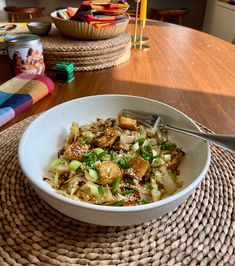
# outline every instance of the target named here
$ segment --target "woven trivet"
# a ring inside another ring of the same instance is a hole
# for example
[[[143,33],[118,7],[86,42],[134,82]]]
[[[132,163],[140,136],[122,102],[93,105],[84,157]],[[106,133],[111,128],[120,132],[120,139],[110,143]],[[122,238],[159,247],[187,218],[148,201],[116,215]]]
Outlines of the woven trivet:
[[[69,38],[65,36],[61,35],[54,25],[53,25],[49,35],[45,36],[41,36],[42,46],[43,44],[44,60],[47,68],[53,68],[58,61],[69,61],[75,63],[75,71],[88,71],[101,69],[108,68],[121,64],[128,60],[130,56],[131,44],[131,37],[129,33],[125,32],[113,38],[102,40],[91,41],[77,40]],[[23,29],[15,33],[17,34],[22,34],[29,33],[28,29]]]
[[[82,57],[74,55],[69,58],[70,62],[78,62],[82,64],[89,64],[89,62],[93,64],[103,63],[104,61],[104,63],[109,60],[112,61],[121,56],[127,52],[129,52],[131,47],[131,44],[127,44],[126,46],[111,53],[104,54],[95,56],[88,56]],[[45,60],[49,61],[47,62],[52,61],[57,62],[58,58],[58,57],[55,58],[51,56],[45,56]],[[60,59],[64,60],[69,59],[65,56],[61,56]]]
[[[48,68],[53,68],[58,61],[59,60],[64,61],[68,61],[68,60],[73,63],[74,63],[75,71],[87,71],[103,69],[115,66],[125,62],[129,59],[131,53],[130,52],[131,43],[129,44],[128,44],[126,48],[114,53],[110,54],[91,57],[83,58],[85,57],[69,58],[69,59],[65,57],[57,58],[52,58],[45,56],[45,63]]]
[[[77,265],[118,265],[122,266],[153,265],[192,266],[235,265],[235,214],[234,210],[235,192],[235,158],[233,154],[211,145],[212,159],[209,171],[200,186],[187,200],[175,210],[160,218],[140,225],[125,227],[104,227],[83,223],[68,217],[56,211],[39,198],[30,185],[20,169],[17,158],[17,151],[18,143],[23,131],[35,117],[31,117],[0,133],[0,187],[1,191],[0,220],[0,266],[11,265],[35,265],[39,266],[56,265],[66,266]],[[210,131],[204,127],[200,126],[205,131]]]
[[[77,40],[64,36],[59,33],[59,31],[54,28],[53,28],[49,35],[41,37],[44,51],[61,52],[84,52],[88,51],[92,52],[93,51],[101,51],[105,49],[113,48],[129,42],[130,38],[130,34],[126,32],[117,36],[116,37],[104,40],[87,41],[81,40]]]
[[[96,50],[78,51],[56,51],[44,50],[44,55],[46,55],[46,57],[53,58],[68,57],[66,58],[75,57],[79,57],[84,58],[94,56],[92,57],[97,56],[115,53],[118,52],[123,49],[126,49],[129,44],[130,46],[130,40],[128,37],[127,41],[117,46],[112,47],[100,50]]]
[[[54,28],[50,34],[42,38],[43,48],[45,57],[45,63],[48,68],[53,68],[58,61],[69,61],[73,63],[75,67],[75,71],[89,71],[103,69],[112,67],[123,63],[128,60],[130,56],[131,44],[131,39],[130,34],[126,32],[116,37],[109,39],[105,40],[91,41],[84,41],[74,40],[67,38],[62,35]]]
[[[129,50],[128,52],[118,57],[114,60],[110,61],[108,60],[102,63],[102,62],[96,65],[95,65],[91,63],[90,64],[86,63],[83,65],[80,64],[79,61],[73,62],[74,64],[74,71],[84,71],[99,70],[108,68],[119,65],[127,61],[129,58],[131,54]],[[55,64],[52,60],[52,62],[47,61],[46,64],[48,68],[52,68],[56,65]]]

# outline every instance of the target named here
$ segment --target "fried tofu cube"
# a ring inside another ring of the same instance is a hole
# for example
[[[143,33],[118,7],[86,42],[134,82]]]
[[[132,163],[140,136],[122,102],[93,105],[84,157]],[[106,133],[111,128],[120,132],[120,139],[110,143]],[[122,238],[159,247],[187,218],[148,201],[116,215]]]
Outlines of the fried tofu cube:
[[[144,176],[150,167],[150,163],[146,160],[144,159],[140,156],[135,159],[131,159],[130,161],[130,164],[133,169],[135,173],[135,176],[140,179]]]
[[[100,177],[100,183],[103,185],[107,185],[105,184],[111,185],[118,177],[122,178],[122,172],[118,165],[112,162],[101,162],[97,167],[98,172]]]
[[[80,145],[75,141],[66,149],[62,155],[64,159],[73,160],[77,160],[81,161],[82,160],[82,156],[88,152],[89,150],[89,146],[85,144],[86,145]]]
[[[119,119],[119,126],[123,129],[137,130],[137,120],[129,118],[122,116],[120,116]]]
[[[113,128],[108,128],[102,135],[98,137],[94,140],[94,144],[96,147],[103,148],[111,146],[116,140],[117,139],[119,135],[119,131]]]

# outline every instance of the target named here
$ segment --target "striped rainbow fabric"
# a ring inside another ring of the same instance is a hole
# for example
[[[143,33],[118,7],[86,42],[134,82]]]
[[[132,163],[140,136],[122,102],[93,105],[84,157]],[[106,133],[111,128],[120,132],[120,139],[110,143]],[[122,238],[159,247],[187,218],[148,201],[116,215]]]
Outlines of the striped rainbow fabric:
[[[55,87],[53,81],[49,78],[45,76],[41,75],[36,75],[23,73],[9,80],[0,86],[0,127],[12,119],[18,114],[28,108],[35,103],[53,91]]]

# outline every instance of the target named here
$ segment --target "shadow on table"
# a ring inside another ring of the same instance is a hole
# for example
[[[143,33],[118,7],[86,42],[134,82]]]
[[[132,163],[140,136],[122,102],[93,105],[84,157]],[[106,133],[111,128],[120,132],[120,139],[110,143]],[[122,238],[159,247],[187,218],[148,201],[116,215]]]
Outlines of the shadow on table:
[[[66,85],[58,83],[54,92],[41,100],[17,116],[5,125],[1,127],[1,131],[25,118],[41,112],[59,104],[76,98],[94,95],[105,94],[123,94],[144,97],[163,102],[183,112],[197,122],[198,122],[217,133],[226,134],[235,134],[235,117],[234,108],[235,96],[231,95],[222,95],[197,91],[192,91],[182,88],[178,88],[166,87],[158,85],[149,85],[149,84],[118,80],[109,84],[94,88],[94,84],[101,84],[100,76],[98,72],[94,72],[92,82],[86,83],[81,76],[81,79],[76,79],[71,83]],[[40,106],[42,102],[43,108]],[[73,88],[79,88],[78,90]]]
[[[217,133],[231,134],[235,134],[235,115],[233,107],[235,100],[235,96],[220,95],[213,93],[209,93],[196,91],[192,91],[182,88],[177,88],[165,87],[157,85],[147,85],[143,83],[136,83],[117,80],[116,84],[114,81],[109,87],[103,87],[98,90],[97,89],[95,94],[126,94],[150,98],[151,99],[157,100],[170,105],[175,108],[183,112],[196,121],[204,125]],[[79,97],[94,95],[93,89],[86,86],[83,90],[80,83],[80,88],[83,93]],[[71,92],[73,94],[72,89]]]

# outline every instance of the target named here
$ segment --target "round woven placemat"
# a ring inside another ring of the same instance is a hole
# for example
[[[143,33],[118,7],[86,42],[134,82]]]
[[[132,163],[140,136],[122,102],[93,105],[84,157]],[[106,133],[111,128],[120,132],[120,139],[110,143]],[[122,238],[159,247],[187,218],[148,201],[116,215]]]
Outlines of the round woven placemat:
[[[44,36],[42,36],[41,39],[43,44],[43,48],[45,51],[58,52],[84,52],[85,55],[88,51],[91,53],[95,51],[99,51],[100,52],[103,50],[114,48],[123,44],[128,43],[129,43],[130,38],[130,34],[128,32],[124,32],[124,33],[117,36],[116,37],[103,40],[88,41],[72,39],[63,35],[56,29],[54,25],[53,25],[52,29],[49,34],[50,35]]]
[[[128,60],[130,56],[131,44],[131,39],[130,34],[126,32],[115,37],[110,39],[93,41],[85,41],[73,40],[61,35],[54,27],[49,35],[42,37],[44,56],[45,63],[48,68],[53,68],[58,61],[69,61],[73,63],[75,67],[75,71],[87,71],[103,69],[115,66],[123,63]]]
[[[69,58],[69,59],[66,57],[58,59],[58,58],[54,59],[50,59],[48,57],[45,61],[47,68],[53,68],[58,61],[68,61],[73,63],[74,65],[74,70],[77,71],[84,71],[99,70],[115,66],[120,64],[123,63],[129,59],[130,55],[131,54],[129,49],[125,50],[120,53],[116,54],[111,54],[103,56],[99,56],[91,58],[88,60],[85,58]]]
[[[140,225],[125,227],[104,227],[83,223],[63,215],[49,206],[37,196],[20,169],[17,158],[17,151],[18,143],[23,131],[35,117],[31,117],[0,133],[0,194],[1,198],[0,209],[0,266],[11,265],[59,265],[63,266],[80,265],[120,265],[125,266],[148,265],[168,265],[177,266],[184,265],[188,266],[199,265],[205,266],[210,265],[235,265],[235,212],[234,208],[235,194],[235,158],[233,154],[211,145],[212,159],[209,171],[198,189],[181,205],[177,209],[158,219]],[[206,127],[201,126],[202,130],[209,131]]]

